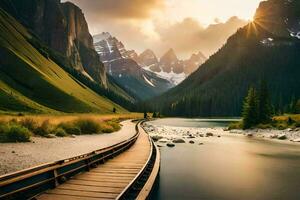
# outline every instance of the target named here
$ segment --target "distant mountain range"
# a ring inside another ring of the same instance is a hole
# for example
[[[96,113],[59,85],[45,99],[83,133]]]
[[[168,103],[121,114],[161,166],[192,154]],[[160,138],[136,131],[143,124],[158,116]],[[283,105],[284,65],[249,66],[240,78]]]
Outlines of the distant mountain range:
[[[96,50],[100,57],[100,59],[104,65],[107,72],[123,89],[127,91],[135,97],[140,100],[145,100],[163,93],[174,86],[171,82],[158,76],[153,72],[146,70],[140,66],[137,62],[138,55],[134,51],[130,51],[125,48],[122,42],[117,39],[113,37],[108,33],[102,33],[102,34],[94,36],[94,45]]]
[[[244,97],[247,91],[250,86],[258,86],[259,82],[263,80],[267,82],[274,104],[274,110],[282,110],[290,103],[292,99],[300,97],[300,26],[300,1],[294,0],[270,0],[261,2],[255,14],[254,21],[239,30],[228,39],[226,44],[216,53],[209,58],[202,66],[176,87],[149,102],[153,110],[159,111],[166,115],[195,117],[196,116],[240,116]],[[170,56],[174,57],[171,51]]]
[[[116,38],[111,36],[107,31],[102,33],[94,36],[94,44],[97,51],[100,56],[101,60],[104,64],[114,62],[121,59],[129,59],[133,60],[140,66],[147,71],[153,72],[159,77],[168,80],[171,84],[176,85],[183,81],[186,77],[196,70],[200,65],[204,63],[207,58],[200,52],[196,54],[191,55],[190,59],[184,60],[178,59],[173,49],[168,50],[159,60],[152,50],[148,49],[143,52],[139,55],[133,50],[128,50],[125,48],[123,43]],[[106,70],[110,71],[111,67]]]
[[[137,57],[137,61],[140,65],[146,69],[154,72],[161,77],[166,79],[170,81],[176,85],[183,81],[187,77],[206,61],[207,58],[200,52],[196,54],[192,54],[190,58],[186,60],[180,60],[177,56],[173,49],[168,50],[159,60],[152,50],[146,50]]]

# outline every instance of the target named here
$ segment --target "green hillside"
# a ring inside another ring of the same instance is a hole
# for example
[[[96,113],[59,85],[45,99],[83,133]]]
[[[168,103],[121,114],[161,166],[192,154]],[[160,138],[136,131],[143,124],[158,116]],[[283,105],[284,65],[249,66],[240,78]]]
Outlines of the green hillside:
[[[29,43],[33,36],[20,24],[13,18],[0,8],[0,99],[1,101],[0,110],[8,111],[29,112],[87,112],[108,113],[112,112],[113,107],[116,107],[119,112],[126,112],[126,110],[115,104],[108,99],[100,96],[87,87],[65,71],[48,57],[46,52],[40,52]]]

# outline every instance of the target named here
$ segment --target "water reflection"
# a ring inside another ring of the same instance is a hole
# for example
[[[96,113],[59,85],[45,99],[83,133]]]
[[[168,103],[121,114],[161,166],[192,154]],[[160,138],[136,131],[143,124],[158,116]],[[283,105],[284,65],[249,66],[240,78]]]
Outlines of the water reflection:
[[[169,148],[165,147],[161,148],[161,169],[158,184],[150,199],[209,199],[224,200],[243,199],[279,200],[291,199],[300,200],[300,146],[295,144],[276,143],[268,140],[264,140],[235,136],[225,136],[221,138],[213,138],[205,142],[205,145],[177,144],[175,148]],[[193,128],[198,121],[183,119],[185,120],[176,119],[177,121],[165,119],[153,123],[160,125],[164,124],[169,126],[175,123],[177,127],[180,126],[187,127],[192,124]],[[211,123],[206,121],[204,123]]]

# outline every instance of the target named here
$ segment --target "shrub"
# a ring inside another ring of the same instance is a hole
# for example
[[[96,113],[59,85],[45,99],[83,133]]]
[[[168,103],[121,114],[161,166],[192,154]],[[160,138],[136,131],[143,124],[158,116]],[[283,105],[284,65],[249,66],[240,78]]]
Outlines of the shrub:
[[[31,131],[34,132],[38,126],[37,122],[30,118],[24,118],[26,119],[22,119],[19,123],[21,125],[25,127]]]
[[[282,130],[289,128],[288,127],[287,123],[281,122],[279,123],[278,123],[275,125],[277,129]]]
[[[3,123],[0,123],[0,142],[5,142],[6,140],[6,135],[9,129],[8,125]]]
[[[100,126],[101,132],[104,133],[110,133],[114,132],[114,128],[112,126],[107,123],[101,123]]]
[[[44,121],[41,125],[42,126],[37,127],[34,131],[34,134],[44,137],[50,134],[51,132],[50,124],[48,120]]]
[[[61,123],[57,126],[65,130],[67,134],[76,135],[81,135],[81,129],[78,127],[73,123]]]
[[[271,124],[260,124],[256,126],[258,127],[256,128],[263,129],[269,129],[273,128]]]
[[[26,128],[16,124],[11,124],[13,125],[10,125],[5,134],[5,142],[29,142],[30,140],[31,135],[30,131]]]
[[[64,129],[62,128],[57,128],[54,130],[54,134],[58,137],[64,137],[68,135]]]
[[[108,121],[107,124],[113,127],[114,131],[117,131],[121,129],[121,127],[119,123],[120,122],[114,121]]]
[[[100,129],[101,131],[99,123],[96,122],[96,121],[89,119],[79,119],[81,120],[77,120],[74,122],[75,126],[79,127],[81,131],[82,134],[94,134],[99,133]]]
[[[229,124],[228,130],[238,129],[242,129],[243,127],[243,123],[241,122],[233,122]]]

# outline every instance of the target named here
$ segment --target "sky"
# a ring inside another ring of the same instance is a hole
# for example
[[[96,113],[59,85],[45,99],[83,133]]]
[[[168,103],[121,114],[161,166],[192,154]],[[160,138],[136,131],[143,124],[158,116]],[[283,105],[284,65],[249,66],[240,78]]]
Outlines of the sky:
[[[159,57],[172,47],[180,58],[187,58],[193,53],[200,51],[207,56],[211,55],[226,42],[227,38],[235,32],[240,27],[244,26],[252,19],[261,0],[69,0],[81,8],[87,20],[91,34],[94,35],[103,32],[109,32],[123,42],[127,49],[133,49],[140,53],[146,49],[152,49]]]

